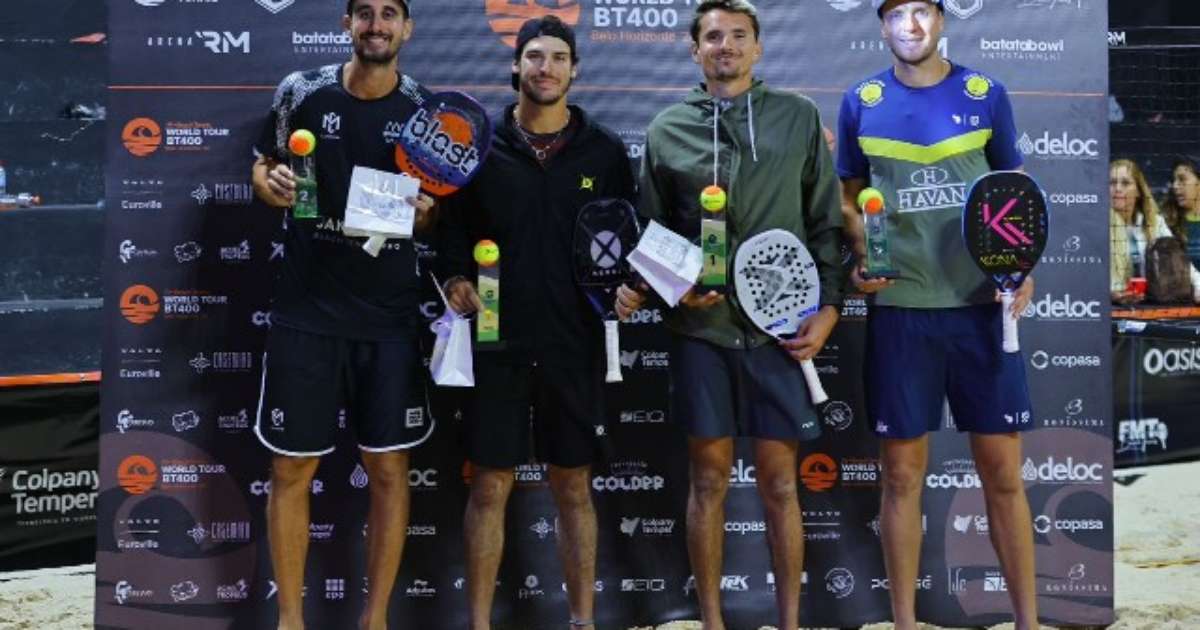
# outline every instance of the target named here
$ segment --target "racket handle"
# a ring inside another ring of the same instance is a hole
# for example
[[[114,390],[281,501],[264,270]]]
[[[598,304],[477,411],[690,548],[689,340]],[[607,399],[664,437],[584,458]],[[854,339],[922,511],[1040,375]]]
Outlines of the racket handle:
[[[605,349],[607,368],[606,377],[605,379],[607,383],[621,382],[623,380],[620,368],[619,355],[619,331],[618,327],[619,323],[617,320],[604,320],[605,336]]]
[[[810,393],[811,401],[814,406],[820,405],[828,400],[828,396],[824,390],[819,377],[812,360],[805,360],[800,363],[803,374]]]
[[[1007,353],[1014,353],[1019,351],[1019,346],[1016,314],[1012,312],[1014,299],[1014,293],[1011,291],[1005,291],[1001,293],[1003,332],[1003,351]]]

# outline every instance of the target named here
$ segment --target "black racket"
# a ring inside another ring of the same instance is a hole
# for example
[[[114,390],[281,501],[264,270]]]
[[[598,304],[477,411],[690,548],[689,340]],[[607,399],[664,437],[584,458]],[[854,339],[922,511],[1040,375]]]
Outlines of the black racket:
[[[1015,290],[1022,284],[1039,260],[1047,242],[1049,217],[1044,193],[1033,178],[1023,172],[1013,171],[997,171],[981,176],[971,187],[963,212],[962,224],[964,243],[973,261],[992,281],[1001,293],[1003,308],[1003,348],[1005,352],[1018,352],[1017,314],[1011,313]]]
[[[820,283],[815,262],[802,242],[793,233],[780,229],[773,229],[761,233],[745,241],[738,247],[734,263],[734,282],[737,300],[753,324],[763,332],[779,340],[795,335],[805,319],[819,310]],[[828,399],[812,360],[803,360],[800,365],[809,390],[812,403],[824,417]]]
[[[620,369],[618,320],[614,308],[615,290],[632,276],[625,257],[637,244],[640,231],[634,208],[625,199],[611,198],[589,202],[580,211],[577,217],[573,240],[573,264],[576,282],[603,321],[605,330],[606,382],[618,382],[622,380]]]

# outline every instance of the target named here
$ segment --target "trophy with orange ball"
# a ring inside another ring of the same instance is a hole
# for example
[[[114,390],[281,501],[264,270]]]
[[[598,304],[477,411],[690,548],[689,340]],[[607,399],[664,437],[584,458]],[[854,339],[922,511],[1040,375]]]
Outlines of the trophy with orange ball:
[[[317,193],[315,158],[314,154],[315,150],[316,140],[311,131],[304,129],[298,129],[289,136],[288,146],[291,156],[289,165],[295,178],[296,187],[293,208],[293,217],[297,219],[311,219],[319,216]]]
[[[726,192],[719,186],[715,184],[705,187],[700,195],[700,204],[704,212],[701,221],[701,248],[703,256],[703,264],[698,284],[703,288],[720,292],[724,291],[727,281],[727,241],[725,213],[727,199]]]
[[[478,266],[477,284],[479,297],[483,307],[478,314],[476,322],[476,341],[481,342],[499,342],[500,272],[499,264],[500,254],[498,245],[493,240],[483,239],[476,244],[473,251],[474,258]]]

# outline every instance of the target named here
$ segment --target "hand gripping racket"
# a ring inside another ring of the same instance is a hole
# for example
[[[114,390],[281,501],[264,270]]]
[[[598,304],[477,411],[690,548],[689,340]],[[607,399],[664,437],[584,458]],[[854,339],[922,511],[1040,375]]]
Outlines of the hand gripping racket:
[[[1010,353],[1019,351],[1016,314],[1011,313],[1015,290],[1021,285],[1037,263],[1046,245],[1048,234],[1048,211],[1044,193],[1030,175],[1015,171],[998,171],[981,176],[971,187],[963,212],[962,224],[964,243],[972,260],[992,281],[1002,294],[1003,350]]]
[[[743,310],[755,326],[765,333],[779,339],[790,337],[798,331],[803,321],[819,309],[820,284],[815,263],[807,249],[793,233],[779,229],[772,229],[761,233],[743,242],[737,250],[734,263],[734,281],[736,297]],[[828,399],[812,361],[804,360],[800,365],[810,393],[811,402],[824,414],[824,406]]]
[[[614,308],[616,288],[631,278],[631,273],[625,257],[637,244],[640,232],[634,208],[625,199],[614,198],[592,201],[585,205],[577,216],[573,240],[573,264],[576,282],[603,321],[605,332],[606,382],[620,382],[622,378],[620,370],[618,321]]]

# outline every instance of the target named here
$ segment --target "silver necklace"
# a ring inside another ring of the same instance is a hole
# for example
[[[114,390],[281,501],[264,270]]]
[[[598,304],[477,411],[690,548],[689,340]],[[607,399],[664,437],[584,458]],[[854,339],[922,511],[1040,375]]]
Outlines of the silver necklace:
[[[524,129],[515,113],[514,114],[514,122],[517,129],[520,134],[529,147],[534,151],[535,155],[539,161],[545,161],[547,157],[547,150],[551,147],[558,141],[562,134],[569,126],[571,118],[571,111],[567,108],[567,118],[565,124],[556,132],[551,140],[543,147],[539,148],[534,142],[528,132]]]

